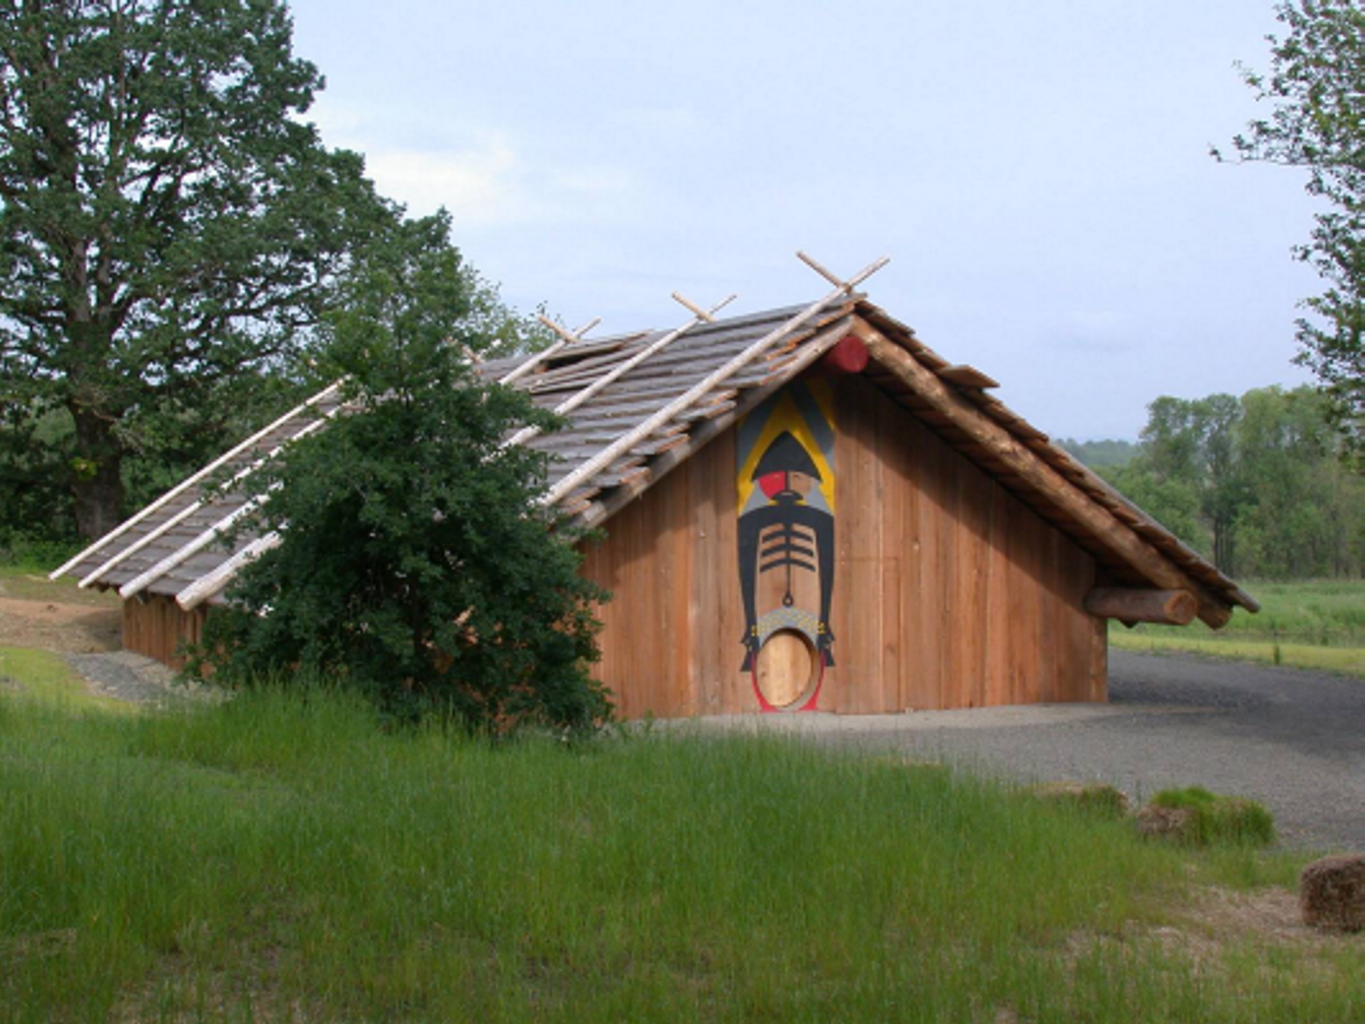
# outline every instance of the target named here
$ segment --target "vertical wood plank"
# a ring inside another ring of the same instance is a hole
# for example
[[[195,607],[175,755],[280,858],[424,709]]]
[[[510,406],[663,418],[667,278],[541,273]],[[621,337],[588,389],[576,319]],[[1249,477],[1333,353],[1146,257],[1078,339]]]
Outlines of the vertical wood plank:
[[[863,378],[844,378],[837,386],[836,573],[833,618],[836,666],[828,672],[820,707],[845,712],[1010,703],[1031,699],[1076,699],[1104,691],[1104,633],[1078,608],[1095,570],[1088,556]],[[599,677],[616,691],[623,715],[740,712],[757,708],[748,676],[739,670],[744,621],[738,583],[734,435],[729,431],[607,523],[608,540],[585,560],[585,572],[616,591],[617,599],[605,608]]]
[[[981,697],[983,705],[997,705],[1007,702],[1011,659],[1011,603],[1011,583],[1009,563],[1009,547],[1011,522],[1009,496],[999,487],[992,490],[991,505],[991,531],[987,556],[986,647]]]
[[[714,489],[712,485],[714,460],[697,457],[689,461],[686,469],[693,475],[692,486],[695,513],[693,575],[688,604],[689,630],[694,661],[690,674],[690,713],[705,713],[706,699],[719,685],[719,646],[712,634],[720,631],[717,565],[714,555],[717,510]]]

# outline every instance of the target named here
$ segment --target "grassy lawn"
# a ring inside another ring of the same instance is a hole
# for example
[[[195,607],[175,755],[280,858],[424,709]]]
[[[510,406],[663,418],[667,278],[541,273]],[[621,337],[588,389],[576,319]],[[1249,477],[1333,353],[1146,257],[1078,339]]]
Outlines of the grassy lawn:
[[[51,652],[14,647],[0,646],[0,695],[21,698],[27,703],[35,701],[44,706],[56,707],[68,712],[99,710],[121,715],[132,715],[136,709],[127,703],[91,693],[76,677],[63,658]],[[0,728],[3,728],[4,712],[0,709]]]
[[[119,599],[116,592],[79,588],[74,580],[68,577],[55,581],[48,580],[47,574],[51,569],[28,565],[13,565],[0,562],[0,596],[26,600],[88,605],[115,608],[119,606]]]
[[[84,701],[52,662],[19,662],[8,652],[10,680],[0,692],[0,1020],[753,1020],[1094,1021],[1359,1020],[1365,1004],[1365,949],[1358,939],[1293,937],[1206,922],[1196,911],[1211,893],[1247,900],[1292,884],[1304,858],[1235,848],[1190,853],[1139,841],[1128,826],[931,767],[835,755],[780,738],[669,736],[610,737],[582,748],[537,739],[495,747],[430,730],[417,736],[384,731],[362,707],[329,695],[253,694],[222,705],[158,714],[110,715]]]
[[[1365,580],[1247,583],[1244,587],[1262,603],[1262,610],[1254,615],[1237,608],[1230,623],[1216,632],[1197,622],[1186,628],[1143,624],[1131,630],[1112,622],[1109,635],[1114,647],[1124,650],[1182,651],[1355,675],[1365,677]]]

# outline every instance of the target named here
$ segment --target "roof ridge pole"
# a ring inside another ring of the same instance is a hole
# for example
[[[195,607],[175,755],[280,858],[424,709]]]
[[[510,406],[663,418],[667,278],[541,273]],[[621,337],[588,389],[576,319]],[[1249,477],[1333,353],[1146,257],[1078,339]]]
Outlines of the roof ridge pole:
[[[256,443],[269,433],[312,406],[326,399],[340,387],[341,382],[337,381],[261,429],[147,506],[138,513],[88,546],[49,574],[49,579],[55,580],[87,557],[98,551],[119,536],[233,458]]]
[[[855,286],[889,263],[889,257],[883,256],[846,281],[837,278],[798,251],[800,258],[828,280],[835,282],[835,289],[783,323],[733,357],[711,374],[642,422],[622,435],[600,452],[563,478],[541,498],[541,505],[551,506],[603,469],[709,391],[752,361],[778,340],[811,318],[833,300],[844,295],[851,295]]]
[[[559,335],[560,340],[546,348],[532,354],[529,358],[498,380],[499,384],[508,385],[530,372],[542,362],[569,345],[582,340],[583,336],[601,322],[601,318],[597,317],[571,332],[558,323],[543,314],[538,314],[538,320]]]
[[[107,572],[163,535],[207,504],[206,499],[200,498],[112,557],[79,581],[78,587],[86,588]],[[338,406],[323,417],[306,425],[295,435],[273,448],[268,453],[237,472],[223,486],[227,488],[240,482],[281,453],[287,445],[309,435],[322,427],[339,412],[342,406]]]
[[[738,297],[733,293],[706,311],[692,303],[675,291],[671,297],[693,313],[693,318],[684,324],[651,343],[643,349],[555,407],[554,414],[563,415],[578,407],[644,361],[664,348],[693,327],[702,322],[714,322],[714,314]],[[526,426],[517,431],[500,445],[500,449],[529,441],[543,431],[540,427]]]

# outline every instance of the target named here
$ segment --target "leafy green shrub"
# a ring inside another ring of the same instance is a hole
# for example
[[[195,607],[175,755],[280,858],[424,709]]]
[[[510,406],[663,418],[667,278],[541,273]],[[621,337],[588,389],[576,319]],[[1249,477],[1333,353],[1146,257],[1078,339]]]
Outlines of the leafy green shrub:
[[[80,549],[81,544],[73,540],[54,539],[41,535],[17,530],[6,534],[0,531],[0,565],[10,565],[45,570],[58,566]]]
[[[504,732],[526,723],[586,729],[608,716],[611,704],[585,668],[596,657],[594,603],[606,595],[578,574],[580,557],[567,541],[564,525],[539,506],[547,469],[543,455],[501,441],[520,424],[555,425],[520,392],[480,381],[470,368],[465,346],[484,343],[461,323],[467,307],[456,253],[444,240],[445,223],[418,222],[405,228],[419,237],[376,253],[336,322],[332,357],[354,411],[340,416],[325,429],[295,442],[250,478],[262,503],[250,526],[255,532],[277,531],[283,542],[249,565],[227,594],[234,606],[216,611],[189,665],[190,675],[236,686],[292,674],[361,692],[392,718],[412,723],[431,715],[448,716],[474,730]]]
[[[1250,799],[1217,795],[1201,787],[1190,787],[1182,789],[1167,789],[1154,795],[1148,806],[1186,813],[1179,834],[1182,840],[1193,845],[1219,844],[1265,846],[1275,841],[1275,832],[1272,814],[1262,805]]]

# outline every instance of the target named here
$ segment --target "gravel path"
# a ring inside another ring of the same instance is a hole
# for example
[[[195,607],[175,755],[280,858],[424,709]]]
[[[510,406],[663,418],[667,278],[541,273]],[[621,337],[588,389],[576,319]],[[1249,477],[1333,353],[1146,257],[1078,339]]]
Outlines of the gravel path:
[[[63,656],[73,669],[84,678],[95,693],[132,703],[163,706],[211,695],[213,691],[176,682],[173,670],[150,658],[125,650],[96,653],[67,653]]]
[[[1111,652],[1111,702],[1107,705],[1045,705],[876,716],[788,715],[704,720],[703,727],[733,727],[783,731],[880,753],[895,751],[915,759],[941,760],[1024,782],[1063,780],[1109,782],[1139,802],[1162,788],[1194,785],[1262,801],[1272,812],[1284,844],[1316,850],[1365,850],[1365,681],[1354,678],[1181,656]]]

